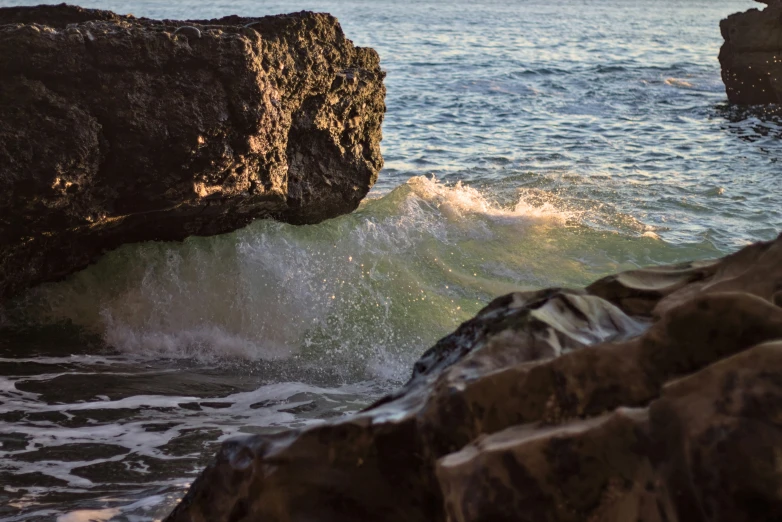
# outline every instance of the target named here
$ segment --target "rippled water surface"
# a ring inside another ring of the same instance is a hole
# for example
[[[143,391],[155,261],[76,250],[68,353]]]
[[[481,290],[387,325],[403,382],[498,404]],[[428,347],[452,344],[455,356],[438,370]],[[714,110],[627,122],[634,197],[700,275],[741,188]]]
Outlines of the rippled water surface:
[[[286,2],[169,2],[137,0],[81,3],[147,17],[204,18],[237,13],[248,16],[308,9],[334,13],[357,45],[376,47],[387,72],[388,104],[383,146],[386,166],[372,195],[354,214],[304,228],[263,221],[226,236],[124,246],[66,281],[37,288],[3,311],[0,339],[0,520],[155,520],[166,515],[221,439],[304,426],[355,411],[404,380],[418,354],[495,296],[518,288],[583,284],[619,269],[719,256],[752,241],[773,238],[782,227],[782,124],[760,111],[740,111],[727,105],[717,60],[722,16],[760,4],[735,0],[660,1],[586,0],[491,2],[296,1]]]

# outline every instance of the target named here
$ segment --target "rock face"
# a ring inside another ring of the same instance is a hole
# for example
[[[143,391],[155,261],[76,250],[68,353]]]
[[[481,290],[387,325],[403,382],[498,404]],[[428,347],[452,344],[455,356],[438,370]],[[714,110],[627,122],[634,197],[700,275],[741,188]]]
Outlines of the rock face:
[[[746,12],[733,14],[721,21],[720,26],[724,42],[719,54],[722,71],[722,77],[730,103],[746,105],[777,104],[782,103],[782,0],[766,0],[761,3],[769,4],[764,10],[752,9]]]
[[[353,211],[375,181],[382,164],[380,149],[385,90],[377,52],[355,46],[345,37],[336,19],[326,14],[303,13],[259,18],[229,17],[217,20],[157,21],[63,5],[0,9],[0,228],[0,299],[40,282],[60,278],[89,264],[101,253],[127,242],[150,240],[180,240],[191,235],[213,235],[238,229],[257,218],[270,217],[297,224],[312,223]]]
[[[171,522],[310,521],[588,522],[782,521],[782,469],[779,465],[782,425],[782,235],[775,241],[753,245],[720,260],[632,271],[605,278],[582,290],[555,289],[514,293],[497,299],[422,356],[406,386],[356,415],[303,430],[228,441],[167,520]]]

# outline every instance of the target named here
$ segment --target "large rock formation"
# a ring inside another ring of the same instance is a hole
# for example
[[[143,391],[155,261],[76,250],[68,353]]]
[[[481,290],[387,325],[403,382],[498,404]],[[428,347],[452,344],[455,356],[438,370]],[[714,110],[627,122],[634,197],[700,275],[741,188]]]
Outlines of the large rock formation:
[[[636,522],[763,521],[782,520],[782,324],[782,235],[776,241],[752,245],[721,260],[632,271],[605,278],[582,290],[555,289],[515,293],[497,299],[422,356],[406,386],[358,414],[304,430],[229,440],[167,520],[174,522],[306,521],[451,522]]]
[[[761,3],[769,4],[764,10],[752,9],[746,12],[733,14],[721,21],[720,26],[724,42],[719,54],[722,71],[722,75],[729,101],[733,103],[745,105],[776,104],[782,103],[782,0],[765,0]]]
[[[0,284],[0,298],[12,295],[30,285],[62,277],[87,265],[102,253],[123,243],[147,240],[180,240],[191,235],[210,235],[235,230],[262,216],[294,223],[311,223],[354,210],[375,181],[382,162],[379,146],[385,93],[378,55],[372,49],[355,47],[332,16],[307,12],[260,18],[229,17],[217,20],[157,21],[63,5],[0,9]]]

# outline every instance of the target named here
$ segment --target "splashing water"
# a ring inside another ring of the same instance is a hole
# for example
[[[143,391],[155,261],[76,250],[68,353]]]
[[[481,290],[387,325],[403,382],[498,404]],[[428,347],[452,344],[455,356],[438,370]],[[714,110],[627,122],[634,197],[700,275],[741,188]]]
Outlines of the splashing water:
[[[229,358],[274,360],[298,357],[302,362],[332,360],[335,368],[360,372],[372,367],[385,377],[403,378],[418,351],[432,340],[431,333],[444,334],[448,328],[472,315],[491,296],[521,286],[539,285],[558,279],[532,267],[533,257],[512,252],[554,228],[577,226],[571,213],[559,211],[549,204],[533,206],[521,198],[509,209],[490,202],[476,189],[458,184],[450,187],[431,179],[416,177],[384,196],[367,201],[357,213],[311,227],[297,227],[271,222],[258,222],[241,231],[217,238],[192,238],[180,244],[154,243],[127,246],[104,257],[96,266],[61,283],[45,285],[30,293],[20,308],[36,322],[70,321],[104,337],[106,343],[124,352],[149,356],[211,361]],[[593,268],[578,266],[570,277],[574,283],[582,282]]]

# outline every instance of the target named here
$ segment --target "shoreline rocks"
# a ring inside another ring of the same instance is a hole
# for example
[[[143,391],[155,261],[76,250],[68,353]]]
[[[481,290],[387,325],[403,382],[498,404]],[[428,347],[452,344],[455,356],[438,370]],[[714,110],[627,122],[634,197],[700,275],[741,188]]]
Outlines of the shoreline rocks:
[[[774,241],[751,245],[723,259],[630,271],[601,279],[583,290],[555,289],[510,294],[497,299],[421,356],[408,383],[360,413],[306,429],[228,440],[167,520],[171,522],[267,520],[310,521],[441,521],[458,522],[539,520],[576,522],[769,521],[782,519],[782,476],[775,454],[782,441],[782,251],[782,235]]]
[[[752,9],[742,13],[735,13],[720,22],[720,28],[724,41],[719,54],[722,71],[722,77],[730,103],[746,105],[782,104],[782,0],[767,0],[762,2],[769,5],[762,10]]]
[[[272,218],[295,224],[314,223],[353,211],[374,183],[382,164],[380,149],[385,90],[377,52],[352,45],[333,16],[308,12],[259,18],[228,17],[216,20],[176,21],[151,20],[64,5],[0,8],[0,178],[0,300],[38,283],[59,279],[90,264],[104,252],[129,242],[183,239],[192,235],[213,235],[236,230],[259,218]]]

